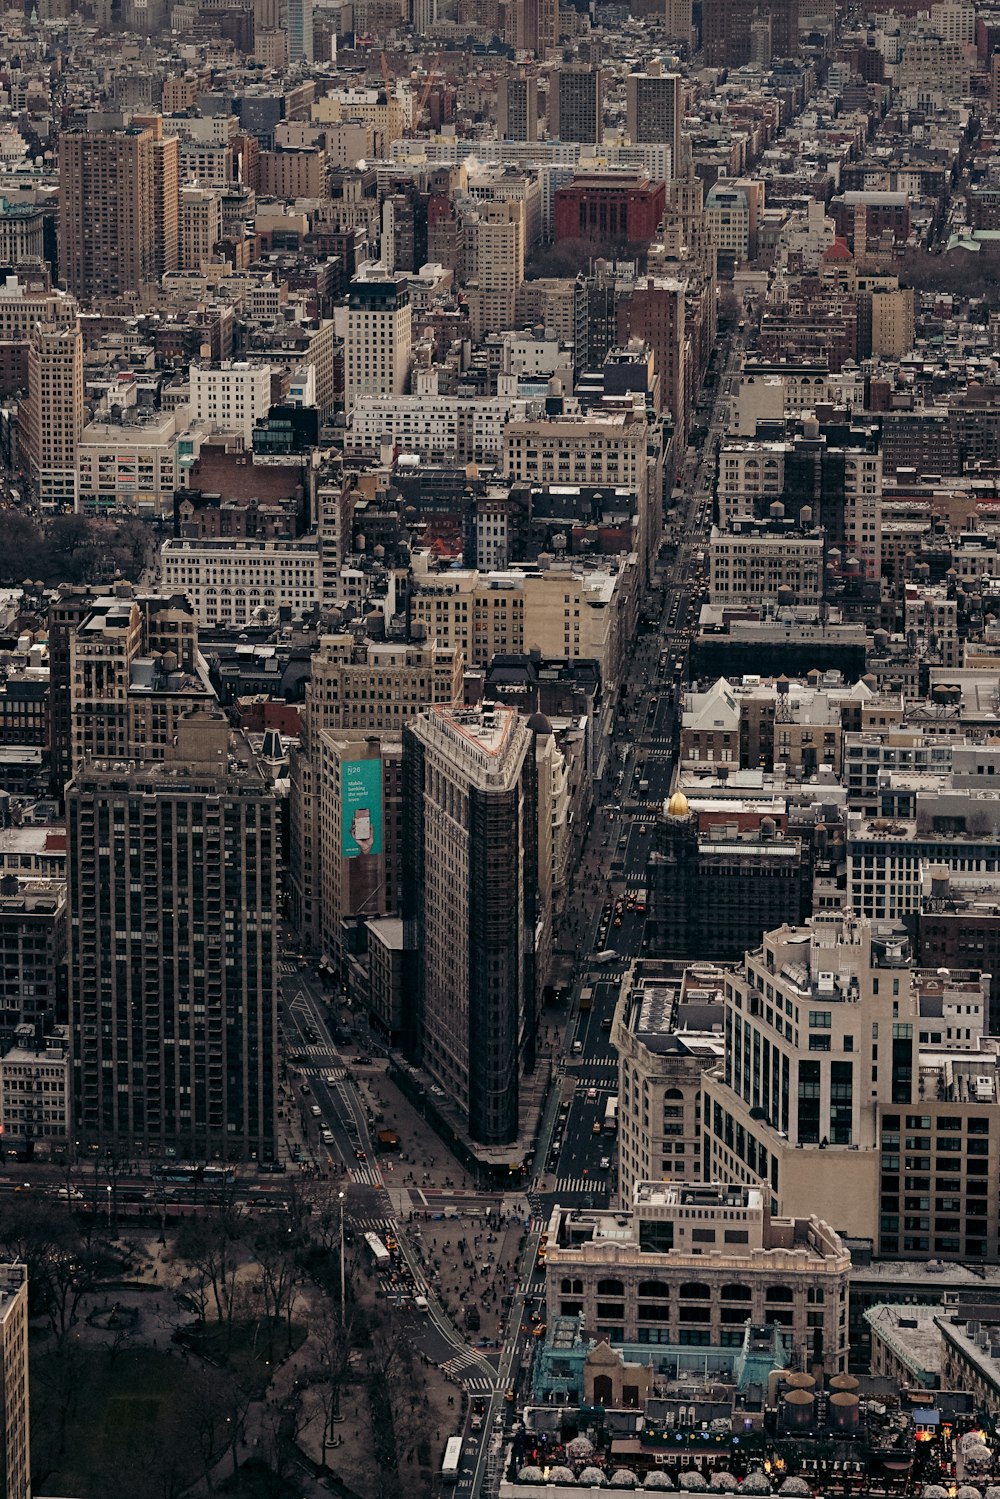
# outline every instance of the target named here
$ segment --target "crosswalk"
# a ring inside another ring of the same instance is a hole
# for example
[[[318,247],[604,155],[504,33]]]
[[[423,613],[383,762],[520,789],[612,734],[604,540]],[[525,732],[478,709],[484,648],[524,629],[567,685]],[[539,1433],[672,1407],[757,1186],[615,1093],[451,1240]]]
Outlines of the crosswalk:
[[[577,1091],[594,1087],[600,1092],[617,1093],[617,1067],[613,1062],[602,1068],[597,1068],[591,1063],[588,1067],[573,1073],[573,1078],[576,1083]]]
[[[481,1362],[471,1353],[457,1355],[441,1365],[441,1371],[458,1380],[471,1392],[493,1392],[497,1387],[497,1380],[483,1375]]]
[[[331,1077],[335,1083],[347,1077],[347,1070],[342,1066],[303,1065],[298,1067],[298,1071],[303,1077],[317,1079]]]
[[[590,1177],[562,1177],[556,1179],[552,1192],[556,1195],[561,1192],[584,1193],[597,1193],[605,1190],[605,1184],[600,1176]]]
[[[349,1167],[349,1173],[354,1182],[360,1185],[378,1187],[382,1185],[381,1178],[373,1165],[367,1162],[356,1162]]]
[[[334,1046],[330,1043],[312,1043],[297,1048],[306,1055],[318,1058],[328,1058],[339,1062],[339,1054]],[[341,1067],[341,1074],[346,1076],[346,1068]]]
[[[355,1216],[348,1210],[346,1214],[350,1222],[355,1229],[362,1232],[372,1232],[382,1238],[387,1234],[395,1236],[397,1232],[397,1225],[394,1219],[385,1217],[363,1216]]]

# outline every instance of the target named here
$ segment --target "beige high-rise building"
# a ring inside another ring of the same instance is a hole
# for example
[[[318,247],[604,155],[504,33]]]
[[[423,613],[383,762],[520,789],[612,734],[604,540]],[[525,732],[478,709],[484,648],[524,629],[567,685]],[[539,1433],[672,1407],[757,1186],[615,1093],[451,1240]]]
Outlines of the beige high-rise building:
[[[305,689],[310,731],[320,729],[381,732],[398,731],[409,716],[434,705],[453,706],[462,700],[464,659],[460,649],[428,639],[417,641],[357,641],[352,634],[324,635],[311,659],[311,678]]]
[[[158,197],[162,197],[161,222],[165,223],[165,193],[158,194],[158,181],[165,183],[165,173],[158,177],[157,159],[163,167],[168,157],[156,157],[154,130],[140,126],[124,126],[93,130],[69,130],[61,136],[59,146],[59,211],[60,263],[67,288],[82,301],[122,297],[157,279],[164,256],[157,251]],[[176,255],[176,202],[173,211],[175,257]]]
[[[358,396],[364,394],[387,395],[407,393],[410,375],[412,309],[405,277],[374,279],[358,277],[349,287],[345,352],[345,406],[349,411]]]
[[[88,760],[67,789],[70,926],[70,1010],[74,1068],[74,1137],[85,1148],[201,1161],[273,1158],[276,1150],[278,1049],[277,1005],[280,812],[273,784],[244,737],[232,733],[224,713],[193,713],[180,721],[166,764]]]
[[[903,356],[912,350],[915,336],[914,291],[910,289],[876,290],[872,296],[872,355]]]
[[[644,409],[601,411],[588,416],[556,416],[546,420],[509,421],[504,434],[503,471],[509,477],[523,481],[552,484],[589,484],[629,488],[636,495],[638,510],[636,540],[642,576],[647,577],[662,534],[661,490],[663,471],[662,445],[655,436],[658,429],[647,421]]]
[[[321,730],[312,740],[312,771],[315,786],[316,888],[320,951],[340,973],[354,948],[353,933],[372,917],[399,915],[400,905],[402,809],[402,745],[398,734],[363,735]]]
[[[725,988],[727,1049],[724,1064],[703,1079],[702,1118],[708,1171],[729,1181],[765,1181],[783,1213],[799,1214],[807,1203],[823,1202],[826,1215],[842,1231],[877,1240],[880,1160],[879,1108],[922,1109],[919,990],[898,938],[884,937],[868,923],[847,917],[799,928],[786,926],[765,934],[760,949],[750,952]],[[751,1069],[751,1055],[761,1058]]]
[[[180,269],[195,271],[213,256],[216,246],[222,237],[222,221],[221,198],[217,192],[194,185],[186,185],[180,189]]]
[[[187,601],[179,597],[98,598],[69,639],[69,686],[71,733],[71,770],[76,773],[87,758],[160,761],[166,758],[182,718],[198,707],[214,706],[216,699],[205,662],[198,649],[197,618]]]
[[[670,145],[672,175],[676,177],[681,156],[681,129],[684,108],[683,81],[680,74],[630,73],[626,78],[626,122],[629,139],[633,145],[664,142]]]
[[[351,906],[353,889],[366,917],[393,913],[397,897],[370,899],[372,890],[361,891],[358,881],[366,863],[341,871],[339,810],[331,804],[322,812],[331,777],[339,775],[338,746],[350,742],[355,755],[369,756],[375,743],[382,743],[383,787],[390,787],[398,766],[399,738],[403,725],[419,711],[435,705],[453,706],[462,700],[464,658],[461,649],[429,639],[408,641],[358,641],[350,634],[323,636],[312,659],[311,679],[307,685],[300,748],[293,753],[291,771],[291,855],[289,866],[293,923],[306,943],[329,954],[340,951],[338,918]],[[332,857],[339,868],[331,873],[326,867]],[[385,748],[392,740],[398,752]]]
[[[65,292],[49,288],[47,275],[39,274],[37,278],[29,273],[25,275],[8,275],[0,285],[0,396],[26,390],[28,383],[28,353],[33,329],[39,324],[54,327],[75,327],[78,314],[77,302]],[[12,257],[0,261],[8,265],[16,263]],[[3,248],[0,236],[0,257]]]
[[[32,486],[42,507],[48,509],[75,509],[77,500],[77,450],[83,427],[84,405],[83,338],[77,320],[73,326],[52,328],[37,324],[31,335],[28,354],[27,444]]]
[[[153,257],[156,279],[179,268],[179,140],[176,135],[164,133],[164,121],[161,115],[133,116],[132,125],[146,127],[152,134],[154,241]]]
[[[544,572],[515,572],[481,573],[462,570],[417,575],[411,603],[412,617],[443,645],[458,645],[470,666],[487,667],[496,654],[520,654],[537,649],[543,657],[598,660],[605,692],[613,695],[621,678],[626,649],[636,626],[639,572],[635,556],[615,559],[616,570],[563,563],[554,564]]]
[[[498,137],[503,140],[537,140],[538,112],[538,98],[537,79],[532,75],[501,77],[498,86],[497,115]]]
[[[518,295],[524,279],[525,245],[525,200],[519,199],[478,200],[474,208],[464,214],[466,294],[474,338],[509,329],[516,325]]]
[[[600,143],[603,138],[603,76],[601,70],[586,64],[567,64],[553,70],[549,79],[548,108],[548,132],[551,139],[588,144]]]
[[[16,1261],[0,1265],[0,1397],[3,1411],[2,1438],[3,1448],[0,1460],[0,1489],[6,1499],[31,1499],[31,1458],[30,1449],[27,1269],[22,1263]]]
[[[665,0],[665,28],[669,38],[683,43],[689,47],[692,42],[693,23],[692,12],[692,0]]]

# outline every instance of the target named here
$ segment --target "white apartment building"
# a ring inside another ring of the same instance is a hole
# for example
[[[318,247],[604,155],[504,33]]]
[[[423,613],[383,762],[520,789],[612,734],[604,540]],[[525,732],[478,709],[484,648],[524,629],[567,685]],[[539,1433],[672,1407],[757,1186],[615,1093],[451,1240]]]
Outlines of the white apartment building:
[[[201,626],[252,623],[261,609],[271,613],[287,605],[295,618],[301,618],[322,602],[322,570],[318,540],[314,536],[288,540],[165,540],[160,551],[161,583],[166,590],[187,594]]]
[[[350,413],[361,396],[397,396],[405,394],[409,386],[412,330],[412,309],[405,279],[358,277],[351,283],[348,296],[344,358],[345,362],[345,408]]]
[[[502,397],[471,398],[425,394],[393,396],[361,395],[352,407],[345,438],[345,453],[349,458],[377,454],[382,440],[434,462],[452,461],[486,463],[497,463],[503,450],[503,436],[508,419],[526,414],[527,403]]]
[[[199,446],[198,435],[187,428],[188,407],[183,406],[172,412],[155,411],[129,422],[93,421],[84,428],[77,448],[78,504],[80,510],[102,510],[122,507],[164,515],[172,514],[174,492],[181,483],[181,471],[178,461],[178,440],[181,433],[185,434],[195,455]]]
[[[751,604],[778,600],[803,605],[818,604],[822,596],[824,540],[820,529],[805,532],[770,526],[765,522],[737,521],[727,532],[713,526],[708,549],[710,581],[709,601],[713,604],[730,605]]]
[[[70,1061],[68,1040],[65,1027],[60,1027],[40,1050],[29,1044],[16,1045],[0,1059],[0,1117],[5,1145],[17,1149],[32,1148],[36,1159],[48,1158],[53,1150],[65,1148],[70,1132]]]
[[[253,428],[258,420],[266,416],[271,403],[271,365],[242,361],[224,361],[218,365],[195,363],[190,366],[190,400],[192,420],[225,431],[236,431],[242,434],[246,447],[251,445]]]

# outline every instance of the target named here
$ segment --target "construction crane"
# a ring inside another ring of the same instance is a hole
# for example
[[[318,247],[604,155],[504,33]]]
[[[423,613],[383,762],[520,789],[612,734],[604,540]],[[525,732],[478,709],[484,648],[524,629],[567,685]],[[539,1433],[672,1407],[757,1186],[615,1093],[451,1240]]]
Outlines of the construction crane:
[[[413,129],[419,128],[429,97],[432,88],[439,79],[440,72],[441,54],[435,56],[427,74],[419,95],[413,121]]]

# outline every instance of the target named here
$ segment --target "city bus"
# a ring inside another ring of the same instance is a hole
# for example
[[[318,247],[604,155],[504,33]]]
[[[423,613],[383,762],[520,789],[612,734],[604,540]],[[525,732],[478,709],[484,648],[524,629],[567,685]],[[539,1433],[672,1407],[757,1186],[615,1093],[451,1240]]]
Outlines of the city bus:
[[[375,1268],[380,1270],[388,1269],[391,1263],[391,1259],[388,1249],[379,1237],[371,1232],[366,1232],[363,1237],[372,1258]]]
[[[603,1128],[605,1133],[613,1133],[617,1131],[618,1100],[616,1096],[607,1100],[605,1110]]]
[[[444,1484],[457,1484],[458,1480],[463,1446],[462,1438],[458,1436],[451,1436],[447,1441],[441,1469],[441,1479]]]

